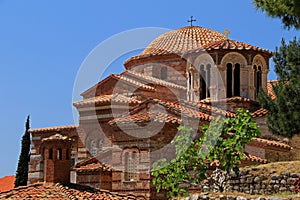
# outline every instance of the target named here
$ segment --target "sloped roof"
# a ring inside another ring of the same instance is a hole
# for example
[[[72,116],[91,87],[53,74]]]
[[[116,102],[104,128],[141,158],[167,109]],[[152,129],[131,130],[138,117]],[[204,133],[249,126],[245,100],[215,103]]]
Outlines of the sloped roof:
[[[264,164],[268,162],[267,159],[265,159],[249,154],[248,155],[248,156],[245,155],[243,160],[251,161],[252,162],[263,163]]]
[[[1,178],[0,179],[0,192],[2,192],[10,190],[14,188],[15,176],[6,176]]]
[[[247,144],[251,145],[258,146],[266,148],[271,147],[271,148],[275,148],[290,151],[288,150],[292,150],[292,147],[286,144],[279,142],[265,139],[259,138],[253,138],[251,142]]]
[[[253,118],[258,117],[266,116],[266,115],[268,111],[266,109],[262,108],[261,108],[257,110],[253,112],[252,111],[252,116]]]
[[[120,118],[116,118],[110,121],[109,124],[111,125],[116,123],[120,124],[118,123],[126,124],[134,122],[134,123],[143,122],[148,122],[152,121],[157,122],[176,123],[179,124],[181,123],[181,119],[177,118],[179,117],[172,116],[168,114],[159,112],[152,113],[148,112],[144,113],[139,113],[131,115],[128,115]]]
[[[141,79],[147,82],[149,82],[155,84],[164,86],[177,89],[186,90],[186,87],[173,83],[150,76],[129,70],[128,70],[121,74],[126,76],[130,75],[135,77],[136,78]]]
[[[69,125],[67,126],[59,126],[49,127],[43,128],[31,129],[27,132],[33,133],[40,132],[46,132],[61,131],[76,130],[78,127],[78,125]]]
[[[62,200],[79,199],[92,199],[107,200],[111,199],[115,200],[130,199],[137,199],[131,195],[124,195],[111,192],[103,190],[94,189],[90,187],[73,184],[71,184],[68,186],[64,186],[60,184],[55,184],[46,186],[42,183],[37,183],[28,186],[24,186],[13,189],[9,191],[0,193],[0,199],[14,199],[18,200],[27,199],[49,199],[53,200],[58,199]]]
[[[72,104],[76,107],[80,107],[92,105],[97,105],[105,103],[109,103],[113,102],[118,103],[127,103],[138,104],[142,102],[132,97],[128,97],[120,94],[113,94],[111,95],[103,95],[91,98],[86,99],[76,102],[75,102]]]
[[[217,50],[221,49],[226,50],[252,50],[265,53],[270,55],[270,57],[273,53],[271,51],[255,46],[242,42],[234,40],[226,39],[225,40],[221,40],[204,45],[204,46],[201,47],[206,50]],[[195,51],[191,51],[191,52],[195,52],[198,50],[193,50]]]
[[[271,80],[273,81],[268,81],[267,84],[267,92],[269,96],[273,99],[277,98],[276,97],[275,94],[273,90],[273,85],[275,85],[279,82],[276,80]]]

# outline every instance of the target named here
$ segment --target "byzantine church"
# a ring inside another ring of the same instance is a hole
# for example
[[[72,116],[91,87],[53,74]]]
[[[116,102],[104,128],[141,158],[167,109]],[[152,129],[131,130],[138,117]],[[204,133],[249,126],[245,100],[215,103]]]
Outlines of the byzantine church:
[[[178,126],[183,125],[191,125],[197,134],[201,134],[201,125],[208,124],[218,116],[229,117],[234,117],[238,108],[249,110],[262,131],[262,138],[255,138],[245,146],[245,150],[249,155],[245,157],[240,166],[246,166],[288,160],[293,148],[282,138],[275,136],[269,132],[266,122],[267,110],[261,108],[257,100],[257,96],[260,91],[268,92],[273,98],[272,86],[277,81],[268,81],[267,77],[269,70],[269,59],[274,55],[270,51],[242,42],[230,39],[228,29],[224,34],[210,29],[197,26],[187,26],[164,33],[151,42],[141,53],[126,60],[124,64],[124,71],[120,74],[111,74],[81,94],[83,100],[73,103],[79,114],[79,125],[31,129],[31,150],[28,177],[28,184],[33,184],[38,182],[67,184],[74,183],[119,193],[135,195],[138,199],[163,199],[163,194],[156,193],[155,188],[152,184],[150,170],[152,163],[167,156],[173,155],[174,150],[170,143],[178,132]]]

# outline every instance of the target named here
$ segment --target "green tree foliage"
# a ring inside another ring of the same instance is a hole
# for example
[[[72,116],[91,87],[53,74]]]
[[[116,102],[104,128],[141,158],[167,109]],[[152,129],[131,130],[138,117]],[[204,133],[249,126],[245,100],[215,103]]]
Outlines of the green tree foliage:
[[[28,131],[30,128],[30,119],[28,115],[26,123],[26,129],[24,134],[22,138],[22,142],[21,151],[19,158],[17,170],[16,172],[15,187],[21,186],[25,186],[27,185],[28,175],[28,163],[30,159],[30,134]]]
[[[300,0],[254,0],[253,2],[256,8],[266,12],[270,17],[277,17],[281,19],[285,27],[289,29],[294,26],[297,30],[298,29],[300,28]]]
[[[300,105],[299,101],[300,97],[300,40],[295,39],[288,44],[283,40],[280,48],[276,48],[276,51],[273,60],[275,64],[275,71],[278,77],[278,84],[273,85],[273,90],[276,97],[274,100],[267,94],[262,91],[259,95],[259,101],[263,108],[268,110],[267,120],[270,131],[275,134],[287,137],[291,137],[295,134],[300,133]]]
[[[252,120],[250,112],[246,111],[238,110],[235,118],[229,118],[223,119],[219,117],[212,121],[209,126],[203,126],[203,136],[199,138],[193,139],[190,128],[182,126],[179,127],[180,134],[177,135],[172,142],[176,148],[176,158],[170,161],[162,159],[154,163],[152,173],[153,177],[153,183],[156,187],[157,191],[166,190],[168,197],[184,196],[188,195],[188,187],[199,185],[207,176],[207,172],[212,162],[218,161],[221,167],[225,172],[229,172],[231,170],[238,171],[238,166],[243,158],[244,155],[243,150],[246,144],[254,137],[260,136],[260,132],[255,121]]]

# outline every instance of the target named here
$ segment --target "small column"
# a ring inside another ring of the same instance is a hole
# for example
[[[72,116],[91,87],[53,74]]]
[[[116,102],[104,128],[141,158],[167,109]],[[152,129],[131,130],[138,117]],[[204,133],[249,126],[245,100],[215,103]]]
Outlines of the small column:
[[[269,69],[266,69],[262,71],[262,87],[263,91],[267,92],[267,78],[269,71]]]
[[[248,83],[249,97],[251,99],[255,99],[255,93],[254,78],[254,70],[252,65],[248,65],[248,67],[247,67],[249,70],[249,85]]]

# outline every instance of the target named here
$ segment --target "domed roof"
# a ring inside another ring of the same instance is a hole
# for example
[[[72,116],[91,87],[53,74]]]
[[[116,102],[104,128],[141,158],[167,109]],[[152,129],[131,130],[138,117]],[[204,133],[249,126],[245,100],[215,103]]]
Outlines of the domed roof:
[[[200,48],[210,43],[226,39],[226,36],[216,31],[201,27],[197,26],[187,26],[178,29],[167,32],[161,35],[151,42],[146,48],[143,52],[136,56],[132,57],[125,62],[125,65],[129,64],[129,62],[142,58],[149,57],[155,55],[179,54],[181,54],[187,51]]]
[[[225,35],[222,34],[216,31],[201,27],[197,26],[188,26],[176,30],[170,31],[161,35],[149,44],[147,47],[139,56],[148,55],[157,55],[175,53],[182,53],[186,51],[196,49],[208,44],[214,42],[226,39]]]

